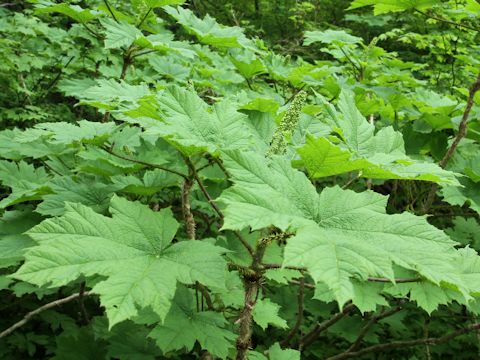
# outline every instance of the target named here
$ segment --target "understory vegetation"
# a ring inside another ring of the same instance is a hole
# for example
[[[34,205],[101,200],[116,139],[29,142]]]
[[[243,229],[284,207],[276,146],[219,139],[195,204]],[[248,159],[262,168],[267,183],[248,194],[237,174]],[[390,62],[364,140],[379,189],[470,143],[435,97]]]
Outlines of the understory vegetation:
[[[478,359],[480,355],[480,89],[480,0],[226,0],[222,1],[178,0],[32,0],[0,3],[0,359],[98,359],[235,359],[239,360],[360,359]]]

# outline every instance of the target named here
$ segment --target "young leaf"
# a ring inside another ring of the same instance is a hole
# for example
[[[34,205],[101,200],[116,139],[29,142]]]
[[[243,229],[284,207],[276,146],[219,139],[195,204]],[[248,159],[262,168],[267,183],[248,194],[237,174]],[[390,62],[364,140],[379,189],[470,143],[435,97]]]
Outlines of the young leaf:
[[[261,300],[256,303],[252,315],[255,322],[264,330],[268,327],[269,324],[284,329],[288,327],[287,322],[278,315],[279,309],[280,311],[280,306],[269,299],[266,298]]]
[[[300,360],[300,355],[301,355],[299,351],[292,349],[282,349],[279,344],[280,343],[275,343],[269,348],[268,353],[268,358],[271,360]]]
[[[184,349],[189,351],[193,348],[195,341],[199,342],[203,349],[207,349],[210,353],[223,359],[227,357],[229,349],[231,349],[233,341],[236,337],[234,333],[226,329],[227,322],[221,314],[211,311],[204,311],[198,312],[195,308],[193,294],[189,290],[184,287],[179,287],[171,308],[163,323],[158,325],[152,331],[149,336],[153,338],[164,353],[176,350]]]

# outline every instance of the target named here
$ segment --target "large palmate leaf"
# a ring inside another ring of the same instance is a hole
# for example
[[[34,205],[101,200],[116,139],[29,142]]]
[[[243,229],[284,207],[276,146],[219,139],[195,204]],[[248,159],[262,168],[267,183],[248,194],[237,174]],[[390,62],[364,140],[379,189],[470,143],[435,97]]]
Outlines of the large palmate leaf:
[[[273,225],[285,230],[292,225],[304,224],[311,219],[317,219],[319,210],[318,195],[315,189],[305,175],[293,169],[288,161],[279,159],[268,163],[262,155],[247,152],[235,151],[224,152],[223,160],[226,168],[234,180],[235,186],[223,192],[220,200],[227,204],[223,229],[241,229],[249,226],[256,230]]]
[[[285,159],[275,158],[270,161],[258,154],[236,151],[225,154],[225,166],[235,185],[223,193],[220,200],[226,204],[224,229],[242,229],[248,226],[257,229],[273,225],[283,230],[297,229],[297,234],[286,243],[284,265],[306,266],[316,282],[325,283],[334,294],[337,301],[341,304],[354,297],[353,278],[365,280],[370,276],[378,276],[393,279],[393,264],[415,271],[435,284],[448,283],[457,288],[467,296],[470,291],[454,266],[458,254],[454,248],[455,243],[441,231],[430,225],[422,218],[406,213],[388,216],[385,211],[387,197],[373,192],[356,193],[336,187],[324,189],[320,196],[304,174],[293,169]]]
[[[164,114],[164,122],[156,124],[155,128],[148,129],[149,132],[155,132],[166,137],[175,143],[179,144],[185,152],[202,152],[207,151],[214,153],[221,149],[234,149],[238,148],[251,149],[260,144],[255,141],[255,133],[252,127],[248,125],[248,117],[244,114],[237,112],[234,106],[227,102],[216,103],[213,107],[209,107],[195,92],[182,89],[178,87],[171,87],[161,95],[159,102]]]
[[[148,335],[153,338],[164,353],[185,348],[188,352],[193,348],[195,341],[199,342],[203,349],[207,350],[214,355],[223,359],[227,357],[229,349],[233,348],[233,341],[237,336],[226,328],[227,322],[222,314],[211,311],[206,311],[198,312],[195,308],[195,302],[193,294],[189,290],[184,287],[179,287],[175,296],[172,306],[163,323],[159,325]]]
[[[246,38],[241,28],[237,27],[229,27],[220,25],[216,20],[208,15],[202,19],[198,18],[191,10],[180,7],[166,7],[165,11],[179,22],[184,27],[198,38],[199,41],[205,44],[220,47],[247,47],[251,46],[251,41]]]
[[[82,275],[89,276],[96,274],[107,276],[106,280],[95,285],[93,292],[99,294],[102,303],[106,309],[111,326],[137,314],[137,308],[151,307],[162,319],[166,316],[175,292],[177,281],[188,284],[198,281],[207,285],[224,287],[225,263],[221,256],[222,249],[200,241],[188,241],[171,244],[172,239],[176,232],[178,225],[168,208],[155,213],[145,205],[116,197],[111,201],[112,218],[99,215],[89,208],[78,204],[69,204],[63,217],[46,220],[27,233],[39,243],[26,254],[26,262],[14,276],[19,279],[35,284],[53,287],[65,285]]]
[[[360,176],[368,178],[421,180],[450,185],[459,185],[453,172],[445,170],[433,163],[410,159],[405,153],[403,137],[391,127],[382,128],[375,134],[375,126],[369,123],[356,107],[353,93],[344,90],[339,97],[338,112],[333,105],[324,104],[329,116],[325,120],[331,128],[331,132],[339,137],[340,141],[324,137],[318,138],[308,135],[304,146],[297,150],[301,158],[296,164],[307,169],[312,178],[319,178],[343,173],[356,170],[360,172]]]

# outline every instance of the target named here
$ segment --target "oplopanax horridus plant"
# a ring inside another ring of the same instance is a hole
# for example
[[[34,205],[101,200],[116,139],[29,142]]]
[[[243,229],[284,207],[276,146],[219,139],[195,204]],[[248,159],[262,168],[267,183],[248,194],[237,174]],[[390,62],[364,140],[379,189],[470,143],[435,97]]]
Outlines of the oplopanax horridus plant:
[[[0,79],[7,89],[0,97],[2,124],[0,135],[0,270],[1,311],[0,354],[1,358],[108,359],[306,359],[477,358],[478,349],[480,278],[478,183],[480,179],[478,123],[479,108],[478,1],[352,1],[347,15],[333,26],[320,26],[312,18],[317,10],[331,6],[331,1],[313,0],[280,5],[277,1],[244,2],[244,14],[228,0],[209,16],[200,16],[211,6],[179,0],[88,1],[58,3],[32,0],[27,4],[10,4],[1,8],[3,62]],[[296,26],[283,43],[274,43],[282,29],[264,12],[274,8]],[[262,24],[264,39],[250,38],[253,24]],[[291,39],[304,27],[303,39]],[[232,22],[231,26],[221,25],[217,18]]]

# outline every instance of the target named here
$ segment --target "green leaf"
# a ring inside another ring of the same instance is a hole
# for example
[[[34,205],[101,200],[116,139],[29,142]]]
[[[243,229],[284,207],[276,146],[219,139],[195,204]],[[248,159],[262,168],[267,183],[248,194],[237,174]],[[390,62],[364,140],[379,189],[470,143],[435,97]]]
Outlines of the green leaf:
[[[177,5],[182,4],[186,1],[184,0],[145,0],[145,4],[150,8],[154,8],[161,7],[169,5]]]
[[[134,26],[125,22],[118,22],[113,19],[109,18],[105,18],[100,21],[106,30],[105,49],[117,49],[125,46],[129,46],[134,43],[136,39],[142,36],[142,32]]]
[[[85,90],[80,98],[82,102],[97,107],[110,109],[110,107],[115,107],[119,104],[125,104],[136,103],[136,101],[150,94],[150,92],[147,85],[131,85],[123,81],[118,82],[113,79],[100,79],[102,80],[97,80],[96,85]]]
[[[65,3],[60,3],[62,4],[57,4],[49,6],[36,7],[35,12],[39,14],[52,13],[60,13],[69,17],[80,23],[85,23],[90,21],[94,19],[98,16],[96,13],[91,11],[87,9],[84,9],[77,5],[69,5]]]
[[[197,340],[203,349],[207,349],[210,353],[223,359],[227,357],[229,351],[233,346],[233,341],[237,336],[226,328],[227,322],[221,314],[211,311],[204,311],[198,312],[195,308],[195,302],[192,292],[184,287],[179,287],[171,308],[163,323],[153,329],[149,336],[153,338],[164,353],[176,350],[184,349],[189,352],[193,347]]]
[[[383,284],[371,282],[363,282],[352,280],[353,288],[353,292],[352,303],[363,313],[374,311],[377,309],[378,305],[388,306],[388,303],[382,295],[383,288]],[[316,285],[314,298],[326,302],[330,302],[335,300],[335,296],[328,288],[322,284],[318,284]]]
[[[192,69],[191,68],[178,63],[177,61],[169,60],[168,57],[158,57],[160,56],[155,57],[151,56],[153,57],[149,57],[149,62],[156,71],[160,74],[170,79],[175,80],[185,80],[189,78]]]
[[[442,187],[440,193],[443,197],[446,202],[452,205],[462,206],[466,204],[473,210],[480,214],[480,183],[476,183],[467,178],[464,178],[459,181],[463,187],[447,186]]]
[[[10,187],[12,191],[10,195],[0,201],[0,209],[19,203],[29,201],[41,199],[41,195],[51,192],[45,184],[51,179],[43,167],[34,168],[33,166],[23,161],[18,163],[6,161],[0,161],[0,182],[2,185]]]
[[[480,225],[476,219],[472,218],[466,219],[462,217],[454,217],[453,220],[454,227],[446,230],[445,231],[452,239],[466,246],[469,245],[475,249],[480,249]]]
[[[225,263],[221,256],[222,249],[200,241],[190,241],[170,244],[179,226],[168,208],[155,213],[145,205],[120,198],[114,197],[111,203],[112,218],[99,215],[89,208],[78,204],[69,204],[63,217],[46,220],[32,229],[27,233],[39,244],[27,252],[25,263],[14,276],[19,279],[38,285],[46,285],[56,287],[67,284],[82,275],[89,276],[96,274],[105,276],[106,280],[102,281],[95,285],[92,291],[99,295],[103,306],[105,306],[111,327],[117,323],[135,316],[140,308],[150,307],[163,319],[169,310],[175,291],[177,281],[188,284],[198,281],[206,285],[222,287],[225,281]]]
[[[199,41],[205,44],[220,47],[251,47],[251,43],[245,36],[242,29],[238,27],[231,27],[223,26],[217,23],[216,20],[208,15],[201,19],[195,16],[195,15],[191,10],[180,7],[166,7],[165,10],[168,14],[174,18],[183,26],[197,37]]]
[[[234,52],[230,59],[240,74],[246,79],[250,79],[257,75],[267,72],[267,71],[262,61],[253,54],[252,52],[248,51],[241,52],[237,51],[238,52]]]
[[[98,181],[83,179],[79,181],[75,181],[72,177],[57,177],[47,184],[54,194],[48,194],[43,196],[43,202],[37,206],[36,211],[41,214],[55,216],[62,215],[65,211],[65,202],[79,203],[90,207],[97,212],[103,212],[107,210],[112,196],[116,188],[109,184],[104,184]]]
[[[50,142],[54,144],[60,144],[67,145],[76,142],[96,143],[100,144],[106,140],[111,134],[115,130],[116,126],[114,123],[105,123],[93,122],[82,120],[77,122],[77,125],[65,122],[47,123],[43,123],[36,125],[34,129],[41,130],[36,134],[39,136],[44,136],[48,137]]]
[[[403,179],[429,181],[449,185],[459,185],[456,174],[441,168],[435,164],[411,159],[405,153],[403,137],[391,127],[384,127],[375,134],[375,126],[367,122],[365,118],[358,110],[355,104],[353,93],[346,91],[342,91],[338,103],[338,111],[331,104],[324,104],[329,115],[326,120],[330,125],[332,133],[341,138],[342,143],[336,144],[326,138],[317,138],[307,135],[306,144],[297,150],[302,160],[293,162],[296,166],[305,167],[313,178],[319,178],[354,171],[360,171],[359,176],[367,178],[390,179]]]
[[[280,343],[275,343],[269,348],[268,353],[268,358],[271,360],[300,360],[301,353],[299,351],[291,349],[282,349],[279,344]]]
[[[220,199],[226,204],[224,228],[239,230],[249,226],[253,229],[267,228],[272,225],[284,230],[289,228],[298,229],[296,235],[287,242],[284,265],[301,266],[307,267],[315,281],[327,284],[341,306],[355,296],[353,278],[364,282],[370,275],[393,279],[393,263],[415,271],[436,284],[444,282],[458,288],[467,297],[469,292],[465,283],[455,271],[454,262],[457,255],[453,242],[442,232],[427,223],[425,219],[406,213],[387,216],[385,209],[387,198],[373,192],[356,193],[338,188],[326,188],[319,196],[314,187],[303,174],[292,169],[286,159],[276,158],[269,160],[258,154],[237,151],[225,153],[224,163],[235,185],[224,192]]]
[[[256,302],[252,315],[255,322],[257,324],[264,330],[270,325],[280,328],[284,329],[288,327],[286,320],[282,319],[278,314],[280,306],[269,299],[266,298]]]
[[[285,230],[293,224],[305,224],[306,219],[316,218],[319,211],[318,194],[307,178],[301,173],[293,169],[287,160],[277,158],[273,161],[268,162],[263,155],[251,152],[231,151],[224,153],[222,159],[227,170],[231,175],[235,185],[223,192],[219,200],[226,204],[224,225],[223,229],[242,229],[248,226],[255,230],[273,225]]]
[[[169,173],[159,169],[156,169],[151,171],[146,171],[141,179],[133,175],[125,176],[121,175],[113,176],[111,179],[115,187],[119,190],[128,193],[145,196],[149,196],[159,192],[159,191],[168,187],[179,186],[181,178],[177,175]]]
[[[442,2],[439,0],[354,0],[350,5],[349,9],[354,9],[370,5],[374,5],[374,14],[377,15],[390,12],[396,12],[408,10],[412,9],[416,9],[420,10],[427,9]]]
[[[161,351],[155,344],[153,340],[148,337],[149,331],[147,327],[135,324],[130,321],[126,321],[115,326],[108,334],[108,358],[140,360],[154,360],[162,357]],[[103,331],[107,331],[107,325]],[[124,335],[128,333],[128,337]]]
[[[176,143],[180,144],[182,149],[186,152],[205,152],[216,153],[219,149],[254,148],[254,131],[247,125],[248,117],[236,111],[235,107],[227,102],[216,103],[213,107],[209,107],[196,93],[176,87],[169,87],[162,95],[159,101],[164,114],[164,123],[158,123],[158,129],[159,133]]]
[[[318,138],[316,139],[309,135],[307,135],[305,146],[297,150],[301,158],[301,161],[296,161],[295,164],[305,167],[313,178],[318,178],[359,170],[373,166],[368,160],[359,158],[355,159],[352,153],[347,150],[342,149],[325,138]]]
[[[329,204],[328,208],[321,207],[318,224],[300,229],[295,236],[288,241],[285,251],[285,265],[306,266],[315,280],[327,284],[334,293],[337,300],[341,305],[354,296],[353,283],[346,279],[356,278],[364,281],[369,276],[377,276],[393,279],[392,264],[394,263],[406,269],[414,270],[434,283],[446,282],[461,289],[464,294],[468,293],[467,286],[455,271],[454,262],[458,256],[454,248],[455,243],[439,230],[430,225],[423,219],[407,213],[389,215],[385,213],[386,198],[373,192],[356,193],[352,191],[345,191],[337,187],[324,189],[318,200],[320,204]],[[423,256],[428,252],[428,257]]]
[[[20,210],[6,211],[0,219],[0,267],[7,267],[15,264],[23,260],[23,255],[26,249],[35,243],[27,236],[22,234],[31,228],[42,220],[42,217],[35,213],[30,209],[25,210]]]
[[[362,42],[362,38],[350,35],[344,31],[332,30],[329,30],[322,31],[306,31],[304,37],[304,45],[309,45],[316,42],[319,42],[327,44],[345,45],[346,44],[357,44]]]

